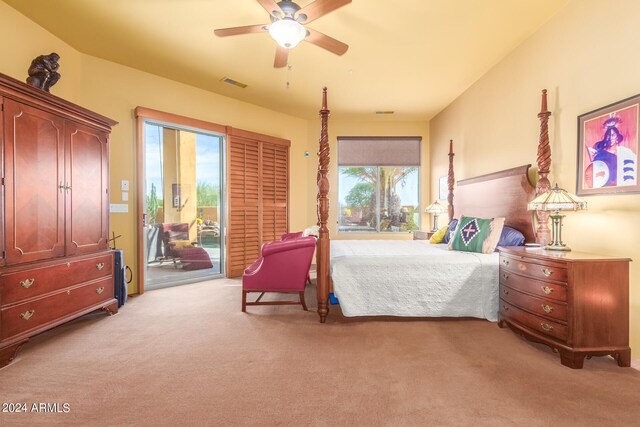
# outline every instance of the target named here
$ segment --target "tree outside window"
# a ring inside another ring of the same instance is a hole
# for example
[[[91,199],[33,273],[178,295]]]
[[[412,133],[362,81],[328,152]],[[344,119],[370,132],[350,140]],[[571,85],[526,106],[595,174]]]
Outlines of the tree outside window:
[[[341,166],[339,170],[339,232],[405,232],[419,229],[419,166],[378,166],[356,167]]]

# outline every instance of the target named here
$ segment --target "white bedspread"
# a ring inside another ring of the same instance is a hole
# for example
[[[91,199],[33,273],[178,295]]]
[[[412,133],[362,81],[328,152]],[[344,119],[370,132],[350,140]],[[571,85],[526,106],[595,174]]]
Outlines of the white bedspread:
[[[446,245],[434,245],[424,240],[332,240],[331,245],[331,274],[335,294],[339,301],[344,316],[374,316],[378,315],[432,317],[475,317],[497,322],[498,304],[498,253],[482,254],[446,250]]]

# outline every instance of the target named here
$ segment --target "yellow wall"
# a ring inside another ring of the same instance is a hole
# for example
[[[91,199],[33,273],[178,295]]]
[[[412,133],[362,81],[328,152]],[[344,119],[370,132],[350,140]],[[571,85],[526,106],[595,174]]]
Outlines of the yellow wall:
[[[134,271],[134,278],[137,273],[136,250],[136,228],[135,195],[139,187],[135,180],[136,168],[135,128],[134,108],[141,106],[270,135],[291,140],[290,229],[299,231],[308,225],[309,209],[306,179],[295,179],[308,176],[307,166],[309,162],[304,156],[305,151],[315,152],[315,147],[308,146],[308,121],[275,112],[117,64],[82,54],[49,33],[4,3],[0,1],[0,37],[7,42],[0,45],[0,72],[24,81],[31,61],[36,56],[54,51],[60,54],[60,72],[63,78],[50,90],[54,94],[111,118],[119,122],[112,132],[110,142],[110,171],[111,203],[128,203],[129,213],[112,213],[110,217],[110,229],[117,235],[122,235],[117,244],[125,253],[125,261]],[[130,201],[121,201],[120,180],[128,180],[131,184]],[[137,291],[137,283],[130,285],[130,291]],[[321,88],[317,88],[319,103],[321,98]]]
[[[423,212],[425,207],[431,203],[429,197],[429,131],[427,122],[372,122],[344,120],[335,114],[329,118],[328,129],[331,158],[330,169],[330,214],[328,224],[331,239],[412,239],[411,233],[396,234],[344,233],[337,234],[338,206],[337,185],[338,181],[337,162],[337,138],[347,136],[422,136],[421,156],[420,191],[421,230],[426,230],[431,228],[430,217]],[[308,193],[314,197],[309,197],[308,206],[310,215],[309,224],[316,224],[316,201],[315,196],[317,192],[316,180],[317,168],[317,148],[320,132],[320,119],[309,127],[309,139],[314,147],[309,156],[313,164],[308,171]],[[329,90],[329,104],[332,95]]]
[[[454,139],[456,179],[461,179],[528,163],[535,165],[539,131],[540,91],[545,88],[549,89],[550,131],[552,162],[550,180],[572,192],[576,191],[577,116],[617,101],[640,93],[640,58],[637,54],[640,37],[640,6],[636,0],[618,0],[611,11],[611,2],[594,0],[574,0],[566,6],[531,38],[508,56],[430,122],[432,167],[431,176],[431,194],[437,194],[437,177],[446,174],[448,141]],[[563,238],[574,250],[599,253],[632,258],[630,277],[630,343],[635,360],[640,350],[640,231],[637,225],[640,208],[640,194],[584,197],[589,206],[586,212],[568,213],[564,223]]]

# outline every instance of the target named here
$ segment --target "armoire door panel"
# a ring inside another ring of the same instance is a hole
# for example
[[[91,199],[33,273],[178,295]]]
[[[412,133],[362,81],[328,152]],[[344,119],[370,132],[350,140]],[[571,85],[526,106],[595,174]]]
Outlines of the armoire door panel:
[[[64,256],[64,178],[64,120],[59,117],[45,111],[36,109],[9,99],[5,99],[5,119],[4,140],[5,164],[6,264],[14,264]]]
[[[66,202],[68,215],[67,226],[67,245],[66,250],[68,255],[76,255],[94,252],[108,248],[108,197],[107,188],[108,170],[107,133],[71,122],[67,122],[66,129],[66,139],[68,143],[67,170],[67,179],[68,185]]]

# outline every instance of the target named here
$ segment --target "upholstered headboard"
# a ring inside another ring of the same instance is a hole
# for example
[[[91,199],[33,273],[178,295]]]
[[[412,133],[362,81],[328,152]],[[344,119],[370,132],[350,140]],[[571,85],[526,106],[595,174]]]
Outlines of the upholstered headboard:
[[[459,181],[456,185],[456,198],[454,202],[456,217],[465,216],[472,216],[488,218],[495,217],[505,217],[505,225],[516,229],[523,233],[526,242],[535,242],[535,230],[533,222],[533,212],[527,210],[527,203],[535,197],[535,188],[530,182],[528,176],[530,164]]]

